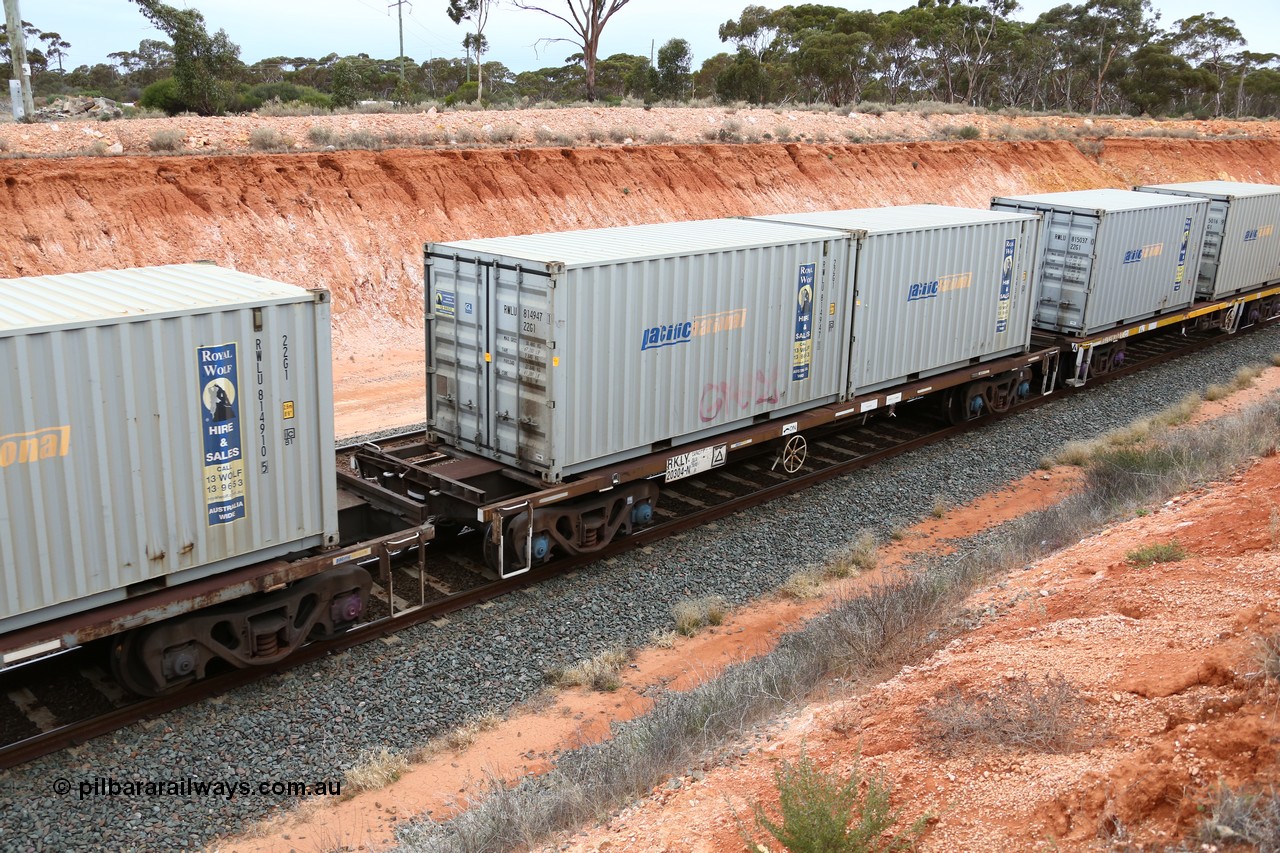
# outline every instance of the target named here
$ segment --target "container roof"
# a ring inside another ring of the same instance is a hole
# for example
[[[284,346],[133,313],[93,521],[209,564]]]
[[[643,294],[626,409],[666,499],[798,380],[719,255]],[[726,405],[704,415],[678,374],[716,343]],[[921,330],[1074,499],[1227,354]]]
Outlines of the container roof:
[[[208,313],[238,307],[312,301],[312,295],[302,288],[208,264],[188,264],[7,279],[0,279],[0,333],[47,331],[53,328],[98,325],[169,315]]]
[[[1152,189],[1175,191],[1220,198],[1264,196],[1271,195],[1280,195],[1280,185],[1261,184],[1216,180],[1152,185],[1146,185]]]
[[[562,263],[567,267],[585,266],[785,244],[808,242],[822,239],[822,233],[802,226],[756,220],[729,218],[489,238],[430,244],[429,251],[447,256],[455,251],[466,255],[481,254],[542,263]],[[844,236],[839,232],[830,231],[830,237]]]
[[[917,205],[779,214],[752,218],[848,230],[860,230],[870,234],[892,233],[943,227],[1018,221],[1035,218],[1034,215],[969,208],[922,204]]]
[[[1027,203],[1034,206],[1081,210],[1089,212],[1102,211],[1108,212],[1147,209],[1185,204],[1195,199],[1188,198],[1107,188],[1014,196],[996,197],[993,202]]]

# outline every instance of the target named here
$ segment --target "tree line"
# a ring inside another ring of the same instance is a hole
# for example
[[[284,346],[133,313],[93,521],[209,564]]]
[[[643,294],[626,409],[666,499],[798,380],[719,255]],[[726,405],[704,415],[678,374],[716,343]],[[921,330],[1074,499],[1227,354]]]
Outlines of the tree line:
[[[1273,116],[1280,112],[1280,54],[1252,52],[1232,19],[1205,12],[1162,25],[1149,0],[1094,0],[1054,7],[1031,22],[1013,20],[1017,0],[922,0],[903,10],[878,13],[817,4],[790,5],[777,10],[752,5],[719,27],[719,38],[730,48],[704,60],[696,70],[688,41],[674,37],[662,45],[655,58],[624,53],[597,57],[603,26],[630,0],[556,0],[568,9],[518,0],[515,5],[543,12],[568,26],[571,35],[547,38],[577,47],[560,65],[518,73],[484,57],[489,45],[483,29],[497,0],[444,0],[450,18],[464,29],[463,56],[418,62],[409,57],[375,58],[366,54],[268,58],[246,65],[226,32],[209,33],[200,12],[149,0],[131,0],[170,40],[144,39],[136,49],[111,53],[106,63],[68,67],[71,45],[60,36],[25,23],[36,96],[86,92],[177,113],[215,114],[255,109],[272,99],[324,108],[349,107],[363,100],[511,103],[515,101],[640,100],[651,102],[714,98],[724,102],[854,105],[868,101],[896,104],[933,101],[996,109],[1115,114]],[[0,53],[7,60],[7,38],[0,27]]]

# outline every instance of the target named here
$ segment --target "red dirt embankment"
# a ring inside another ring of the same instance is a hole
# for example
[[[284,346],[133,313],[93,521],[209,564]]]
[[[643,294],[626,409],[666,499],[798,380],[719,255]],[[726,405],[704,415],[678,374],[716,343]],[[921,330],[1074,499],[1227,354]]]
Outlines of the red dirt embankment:
[[[0,261],[0,276],[34,275],[203,260],[301,285],[323,285],[333,291],[340,434],[421,420],[422,243],[427,241],[798,210],[931,202],[985,207],[991,195],[1209,178],[1280,183],[1280,139],[1191,140],[1110,137],[1096,159],[1067,141],[890,143],[863,145],[779,144],[439,150],[343,151],[260,155],[18,159],[0,160],[0,241],[9,249]],[[368,405],[391,397],[409,401],[398,407]]]

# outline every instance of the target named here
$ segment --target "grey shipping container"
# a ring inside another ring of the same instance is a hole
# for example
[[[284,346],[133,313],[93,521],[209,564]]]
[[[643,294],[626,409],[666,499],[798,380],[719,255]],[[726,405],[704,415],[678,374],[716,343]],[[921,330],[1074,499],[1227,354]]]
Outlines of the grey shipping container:
[[[1105,189],[994,198],[992,209],[1043,214],[1044,251],[1036,294],[1035,328],[1077,336],[1087,335],[1190,306],[1195,296],[1194,275],[1198,268],[1208,204],[1205,200]]]
[[[126,270],[0,280],[0,383],[6,390],[0,426],[0,632],[20,628],[156,588],[212,575],[305,548],[337,542],[328,295],[201,263]]]
[[[839,399],[844,387],[845,344],[850,299],[844,289],[845,233],[735,218],[428,244],[426,248],[430,427],[440,440],[540,475],[547,481],[647,454],[654,449],[713,436],[762,416],[774,416]]]
[[[917,205],[762,216],[772,221],[850,231],[858,249],[847,254],[856,291],[848,395],[870,392],[972,363],[1027,351],[1030,341],[1031,289],[1039,253],[1039,216],[932,205]]]
[[[1280,186],[1223,181],[1203,181],[1134,187],[1137,191],[1208,199],[1210,203],[1197,284],[1197,294],[1203,299],[1217,299],[1280,281],[1280,198]]]

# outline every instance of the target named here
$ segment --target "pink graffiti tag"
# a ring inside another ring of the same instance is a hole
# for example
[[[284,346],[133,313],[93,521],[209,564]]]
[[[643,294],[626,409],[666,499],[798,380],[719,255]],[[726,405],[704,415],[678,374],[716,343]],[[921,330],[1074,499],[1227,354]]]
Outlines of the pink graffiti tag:
[[[778,379],[779,373],[776,368],[768,373],[761,368],[754,371],[754,375],[745,374],[739,378],[705,384],[699,404],[700,419],[705,423],[717,420],[727,412],[730,417],[747,414],[753,405],[776,404],[782,394]]]

